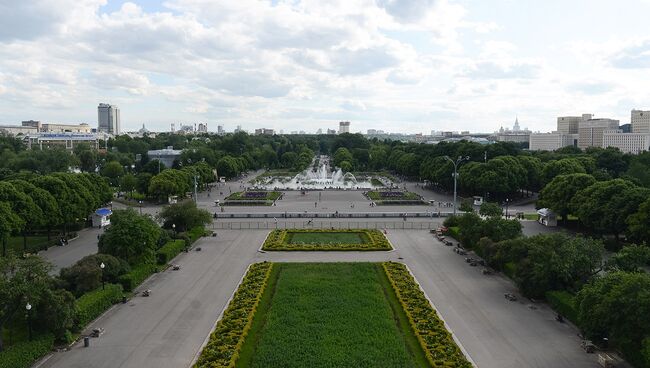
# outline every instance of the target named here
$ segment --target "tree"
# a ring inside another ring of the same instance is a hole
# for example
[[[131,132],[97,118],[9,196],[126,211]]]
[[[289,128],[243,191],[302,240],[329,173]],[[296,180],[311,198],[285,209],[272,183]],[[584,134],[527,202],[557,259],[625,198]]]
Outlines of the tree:
[[[4,257],[7,255],[6,244],[8,238],[12,232],[20,229],[24,226],[24,222],[18,215],[14,213],[11,207],[8,203],[4,202],[0,202],[0,240],[2,243],[2,256]]]
[[[56,226],[62,224],[63,218],[56,199],[46,190],[39,188],[32,184],[23,180],[11,180],[10,183],[16,188],[31,197],[35,204],[41,209],[43,216],[38,224],[46,227],[48,235],[48,240],[50,240],[51,229]]]
[[[24,250],[27,251],[27,232],[38,226],[43,221],[43,213],[39,207],[34,202],[31,197],[18,190],[12,185],[11,183],[2,181],[4,182],[0,182],[0,201],[10,203],[13,211],[21,220],[23,226],[20,229],[22,233],[24,241]]]
[[[471,199],[463,199],[461,202],[459,209],[460,211],[467,212],[474,212],[474,210]]]
[[[109,254],[127,261],[131,265],[154,262],[155,258],[155,251],[160,234],[160,229],[150,216],[146,215],[140,215],[132,209],[118,210],[114,211],[111,217],[111,224],[100,238],[99,245],[99,252]]]
[[[133,197],[133,192],[135,189],[137,185],[137,181],[136,177],[132,174],[125,174],[120,180],[120,189],[125,192],[129,192]]]
[[[571,203],[582,223],[586,226],[601,234],[614,234],[617,240],[622,233],[626,231],[627,227],[627,218],[638,210],[639,204],[643,202],[648,196],[648,189],[638,187],[632,183],[621,179],[616,179],[608,181],[602,182],[597,182],[577,193]]]
[[[173,169],[168,169],[151,178],[148,190],[149,195],[163,200],[172,195],[183,196],[191,190],[190,179],[185,171]]]
[[[128,272],[130,268],[127,262],[111,255],[98,253],[84,257],[71,266],[60,270],[60,278],[63,280],[65,288],[79,296],[86,292],[96,289],[101,285],[102,280],[114,283],[118,282],[118,277]],[[103,263],[105,266],[103,270],[99,267]]]
[[[650,199],[643,201],[636,212],[630,215],[627,219],[627,234],[630,239],[637,242],[642,243],[650,244]]]
[[[590,175],[582,173],[574,174],[560,175],[553,178],[541,191],[537,203],[537,207],[542,208],[549,208],[558,214],[562,216],[564,223],[566,224],[568,215],[574,211],[570,203],[577,194],[577,193],[595,183],[595,179]]]
[[[108,178],[112,186],[117,186],[119,182],[119,178],[124,174],[124,169],[121,163],[117,161],[109,161],[100,171],[101,175]]]
[[[349,150],[347,148],[341,147],[336,150],[336,151],[333,156],[333,163],[335,167],[341,167],[341,163],[344,161],[351,163],[353,162],[353,157]]]
[[[606,269],[610,271],[615,271],[617,270],[627,272],[643,272],[642,267],[643,267],[650,262],[650,249],[646,246],[640,246],[632,244],[624,247],[613,256],[606,261]]]
[[[544,183],[548,183],[554,178],[559,175],[565,175],[581,173],[587,173],[584,166],[578,159],[572,158],[563,158],[565,159],[556,160],[548,162],[544,167],[542,171],[542,175]]]
[[[549,234],[547,235],[538,235],[524,239],[517,243],[504,243],[505,248],[499,250],[500,263],[514,262],[516,266],[515,279],[523,294],[532,297],[542,297],[547,290],[576,290],[598,272],[602,266],[602,257],[604,250],[602,242],[582,237],[573,237],[563,234]]]
[[[62,289],[45,289],[40,299],[33,307],[36,313],[34,317],[36,326],[41,326],[53,333],[56,339],[65,343],[70,343],[69,338],[69,331],[73,328],[76,315],[75,298],[69,291]]]
[[[97,153],[93,150],[89,149],[80,151],[77,155],[80,165],[80,171],[92,173],[96,172],[97,166]]]
[[[217,163],[217,170],[220,176],[224,176],[228,178],[232,178],[238,175],[242,170],[237,160],[233,157],[228,155],[220,159]]]
[[[501,207],[496,203],[490,202],[483,202],[480,207],[479,212],[479,214],[483,216],[494,217],[501,217],[503,213],[503,211]]]
[[[585,335],[592,340],[599,341],[607,337],[612,345],[620,348],[628,360],[634,359],[631,363],[641,364],[638,353],[641,349],[644,338],[650,335],[650,274],[640,273],[612,272],[596,278],[591,282],[583,287],[576,297],[579,324]]]
[[[52,280],[48,273],[51,269],[51,265],[41,258],[37,256],[31,256],[21,259],[9,254],[9,256],[0,258],[0,331],[3,331],[5,325],[20,311],[24,311],[27,302],[34,306],[39,305],[44,296],[51,288]],[[0,351],[3,351],[4,346],[2,336],[4,334],[0,334]]]
[[[205,210],[197,208],[196,203],[192,201],[185,201],[180,203],[170,205],[165,207],[160,213],[159,217],[163,222],[163,227],[167,229],[171,229],[173,224],[176,226],[176,230],[180,232],[186,231],[199,226],[203,226],[211,222],[212,218],[209,212]]]

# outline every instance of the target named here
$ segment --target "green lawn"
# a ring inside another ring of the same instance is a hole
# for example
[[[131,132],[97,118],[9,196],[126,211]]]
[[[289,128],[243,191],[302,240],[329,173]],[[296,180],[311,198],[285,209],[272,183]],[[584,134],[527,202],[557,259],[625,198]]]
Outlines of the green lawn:
[[[286,241],[291,244],[338,244],[342,243],[353,244],[362,244],[368,242],[367,236],[360,232],[289,232]]]
[[[311,367],[423,367],[428,365],[424,354],[408,323],[407,318],[380,264],[368,263],[279,263],[274,265],[268,285],[260,301],[250,330],[240,353],[236,367]]]

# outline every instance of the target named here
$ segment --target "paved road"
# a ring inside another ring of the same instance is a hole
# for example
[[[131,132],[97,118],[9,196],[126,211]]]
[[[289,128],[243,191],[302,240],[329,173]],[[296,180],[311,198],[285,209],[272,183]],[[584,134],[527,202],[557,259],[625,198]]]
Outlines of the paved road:
[[[222,230],[218,238],[203,238],[198,244],[204,251],[180,255],[175,262],[183,266],[180,271],[166,271],[147,281],[140,289],[152,289],[154,294],[150,298],[136,297],[125,305],[119,305],[89,327],[102,326],[107,331],[100,339],[92,339],[90,349],[78,345],[68,352],[56,354],[44,363],[42,367],[187,367],[196,354],[249,264],[265,260],[278,262],[401,261],[407,264],[465,349],[478,366],[487,368],[530,367],[579,368],[596,366],[595,355],[588,355],[580,350],[575,328],[555,321],[553,312],[543,305],[536,305],[537,309],[530,309],[527,302],[507,302],[502,295],[506,292],[516,292],[512,282],[499,276],[483,276],[479,269],[468,266],[462,258],[435,240],[427,231],[411,230],[390,230],[388,235],[397,250],[385,252],[257,252],[268,231],[263,230]]]
[[[38,253],[39,255],[49,261],[55,266],[51,273],[56,275],[60,269],[71,265],[80,259],[88,255],[97,253],[98,249],[98,242],[97,235],[101,233],[102,230],[95,228],[87,228],[79,231],[78,234],[78,238],[69,241],[69,244],[65,246],[53,246],[44,251]]]
[[[77,368],[157,367],[187,367],[199,350],[251,261],[257,253],[257,249],[266,236],[266,232],[259,231],[253,232],[232,231],[223,233],[217,238],[203,238],[196,244],[204,250],[181,255],[174,261],[182,266],[180,271],[169,270],[155,275],[138,289],[152,289],[152,295],[148,298],[137,296],[126,304],[120,304],[89,326],[89,329],[102,326],[107,331],[100,338],[92,339],[90,348],[84,348],[79,343],[68,352],[55,354],[40,366],[45,367]]]

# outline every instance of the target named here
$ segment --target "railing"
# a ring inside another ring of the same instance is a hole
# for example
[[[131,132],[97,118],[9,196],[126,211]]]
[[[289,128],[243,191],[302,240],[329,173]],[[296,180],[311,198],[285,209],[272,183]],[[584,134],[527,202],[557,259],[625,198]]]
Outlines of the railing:
[[[424,212],[353,212],[349,213],[327,212],[279,212],[261,213],[215,212],[212,218],[219,219],[252,218],[276,219],[295,218],[293,219],[308,218],[312,218],[329,219],[333,221],[337,219],[386,218],[430,218],[447,217],[451,215],[451,212],[434,211]]]
[[[406,221],[386,222],[343,221],[271,221],[257,222],[252,221],[240,222],[234,222],[214,221],[212,227],[214,229],[230,229],[234,230],[251,229],[307,229],[311,228],[318,229],[400,229],[429,230],[437,228],[441,225],[436,222],[423,221],[413,222]]]

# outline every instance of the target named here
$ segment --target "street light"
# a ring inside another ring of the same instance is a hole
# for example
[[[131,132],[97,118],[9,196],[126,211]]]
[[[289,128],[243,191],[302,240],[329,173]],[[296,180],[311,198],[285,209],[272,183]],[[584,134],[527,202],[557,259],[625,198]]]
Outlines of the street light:
[[[458,177],[457,170],[459,165],[464,161],[467,161],[471,158],[468,156],[458,156],[458,157],[455,161],[453,160],[448,156],[444,156],[444,158],[451,162],[454,166],[454,171],[453,175],[454,179],[454,192],[453,209],[453,213],[454,217],[456,215],[457,201],[457,175]]]
[[[32,306],[28,301],[25,307],[27,313],[27,317],[29,336],[29,341],[32,341],[32,335],[31,316],[31,312]]]
[[[100,265],[101,272],[102,284],[102,290],[105,290],[104,272],[105,264],[103,262]]]
[[[176,225],[174,224],[172,224],[174,238],[176,238],[176,229],[175,231]]]
[[[506,214],[506,219],[510,218],[509,217],[508,211],[508,207],[510,200],[511,199],[507,199],[505,200]]]
[[[139,207],[140,215],[142,215],[142,202],[143,204],[142,200],[137,201],[139,202]]]

